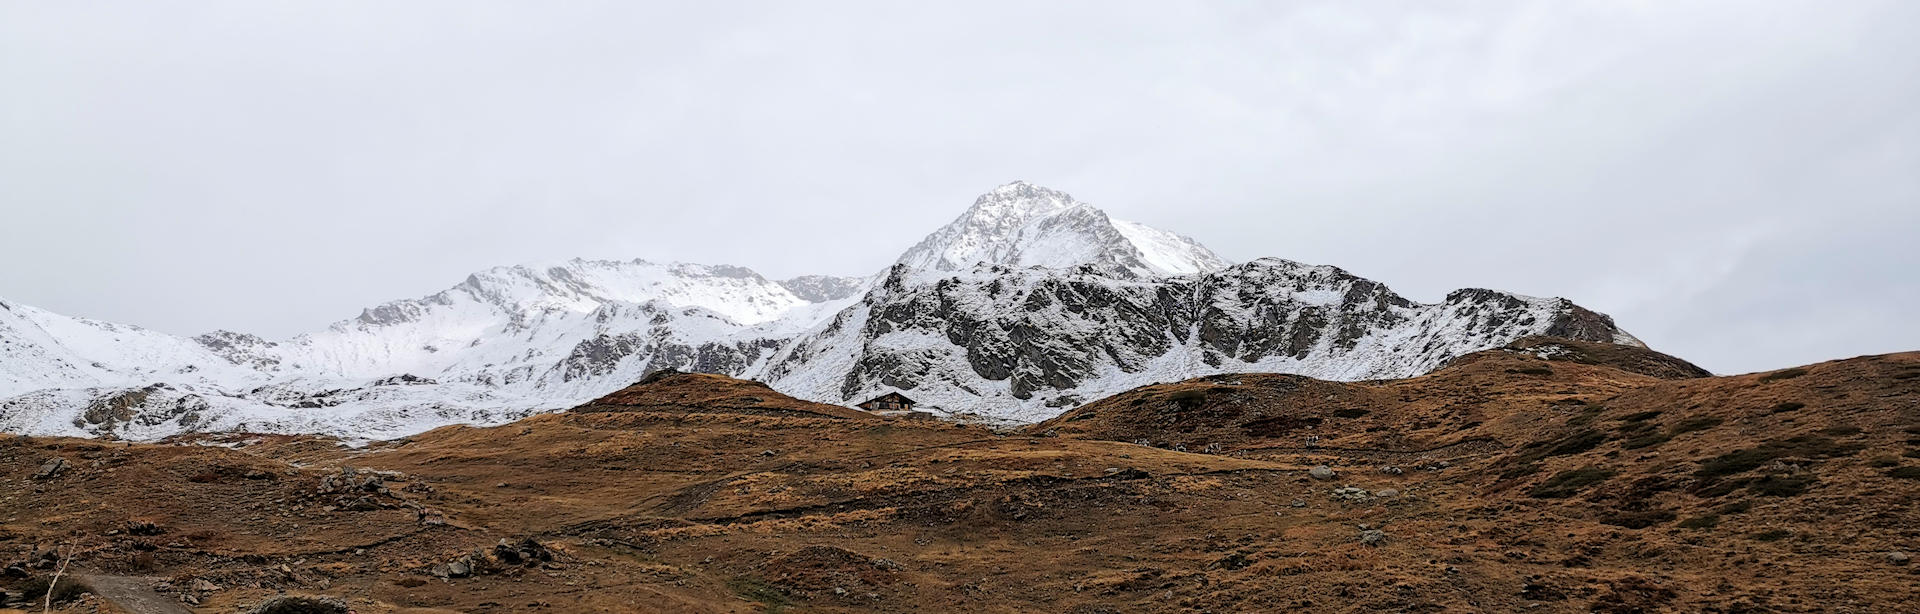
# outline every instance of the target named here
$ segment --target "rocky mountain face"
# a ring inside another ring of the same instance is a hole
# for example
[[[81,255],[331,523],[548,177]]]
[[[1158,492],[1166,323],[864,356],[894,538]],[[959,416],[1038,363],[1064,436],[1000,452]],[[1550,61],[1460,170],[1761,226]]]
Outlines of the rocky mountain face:
[[[1420,304],[1337,268],[1266,259],[1234,265],[1188,238],[1114,218],[1061,192],[1018,181],[995,189],[872,278],[805,276],[776,282],[742,267],[583,260],[489,269],[434,295],[379,305],[317,332],[277,341],[222,330],[187,339],[0,302],[0,429],[13,432],[153,438],[185,431],[246,430],[391,438],[451,423],[497,423],[580,404],[666,368],[758,379],[799,398],[842,405],[895,389],[943,412],[996,422],[1032,422],[1134,386],[1222,372],[1283,372],[1342,380],[1413,376],[1453,358],[1535,334],[1638,346],[1607,317],[1566,302],[1478,289],[1456,291],[1437,304]]]
[[[1415,303],[1374,282],[1333,267],[1265,259],[1190,275],[1132,280],[1089,265],[1068,270],[983,267],[961,274],[932,274],[898,265],[880,285],[818,332],[800,339],[761,376],[777,387],[806,398],[856,400],[897,388],[948,411],[1016,421],[1038,421],[1077,405],[1144,384],[1226,372],[1279,372],[1342,380],[1408,377],[1432,370],[1458,356],[1536,334],[1632,345],[1640,343],[1613,325],[1611,319],[1561,299],[1539,299],[1480,289],[1455,291],[1438,304]]]

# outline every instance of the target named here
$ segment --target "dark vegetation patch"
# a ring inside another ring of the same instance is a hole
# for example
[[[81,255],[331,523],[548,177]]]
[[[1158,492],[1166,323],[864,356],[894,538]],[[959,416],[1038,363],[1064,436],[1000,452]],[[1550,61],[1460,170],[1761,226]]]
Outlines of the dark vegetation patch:
[[[1615,511],[1604,515],[1598,520],[1604,524],[1637,530],[1673,521],[1677,517],[1673,512],[1665,510],[1646,510],[1642,511]]]
[[[1793,536],[1793,532],[1783,529],[1774,529],[1750,535],[1750,538],[1756,541],[1767,542],[1779,541]]]
[[[1277,416],[1247,422],[1242,426],[1243,430],[1248,436],[1257,437],[1278,437],[1294,431],[1321,424],[1324,419],[1317,417]]]
[[[1722,418],[1707,416],[1701,416],[1682,420],[1673,425],[1671,430],[1674,435],[1705,430],[1718,426],[1724,422]]]
[[[35,603],[39,603],[46,599],[50,589],[52,593],[52,601],[57,604],[75,600],[83,594],[91,592],[91,588],[84,583],[71,577],[61,577],[56,586],[49,578],[37,577],[28,580],[15,589]]]
[[[1769,475],[1753,481],[1748,484],[1748,491],[1758,495],[1778,497],[1789,497],[1804,494],[1810,487],[1818,482],[1818,478],[1811,474],[1798,474],[1796,475]]]
[[[1717,526],[1721,516],[1712,514],[1708,514],[1689,518],[1678,523],[1678,528],[1696,530],[1709,529]]]
[[[1803,435],[1790,438],[1767,442],[1758,447],[1736,450],[1702,462],[1694,474],[1701,478],[1724,476],[1752,470],[1778,458],[1829,458],[1852,455],[1865,447],[1859,444],[1836,442],[1829,438],[1815,435]]]
[[[1735,515],[1747,513],[1752,509],[1753,504],[1751,500],[1742,500],[1723,505],[1715,509],[1715,513],[1719,515]]]
[[[1627,439],[1622,442],[1623,449],[1640,449],[1655,446],[1671,440],[1672,436],[1664,433],[1651,433]]]
[[[1856,426],[1846,425],[1840,425],[1826,428],[1819,431],[1823,434],[1838,437],[1857,435],[1863,432],[1862,428]]]
[[[1920,466],[1905,466],[1892,469],[1886,474],[1890,477],[1901,479],[1920,480]]]
[[[791,603],[789,597],[777,587],[757,578],[742,576],[727,582],[728,588],[741,598],[763,604],[766,612],[783,612]]]
[[[1539,471],[1538,463],[1546,458],[1576,454],[1594,449],[1608,440],[1608,436],[1604,433],[1592,430],[1581,430],[1557,439],[1533,441],[1523,446],[1519,452],[1508,461],[1512,466],[1502,472],[1502,478],[1511,479],[1531,475]]]
[[[1711,478],[1700,481],[1691,491],[1695,495],[1707,498],[1715,498],[1727,495],[1752,483],[1756,478],[1746,477],[1748,478],[1726,479]]]
[[[1590,424],[1598,418],[1606,409],[1604,406],[1596,405],[1585,407],[1577,414],[1569,419],[1567,425],[1570,427],[1584,427]]]
[[[1804,368],[1792,368],[1767,374],[1760,377],[1759,382],[1766,383],[1796,378],[1806,375],[1809,372]]]
[[[1196,405],[1207,398],[1209,390],[1205,388],[1187,388],[1178,390],[1168,393],[1165,397],[1168,401],[1185,406]]]
[[[254,610],[252,614],[349,614],[350,610],[344,602],[335,599],[319,597],[282,596],[269,600]]]
[[[1544,457],[1571,455],[1591,450],[1604,443],[1608,439],[1605,434],[1597,431],[1581,431],[1552,442],[1545,448],[1543,453]]]
[[[1528,495],[1537,498],[1567,498],[1575,495],[1588,486],[1605,481],[1615,475],[1615,471],[1597,467],[1586,467],[1559,472],[1531,490]]]
[[[1660,416],[1664,412],[1658,411],[1645,411],[1627,415],[1619,419],[1622,421],[1627,422],[1643,422]]]
[[[1867,463],[1870,467],[1879,468],[1895,467],[1900,465],[1901,461],[1896,458],[1890,457],[1879,457],[1871,460]]]
[[[1510,368],[1506,370],[1507,373],[1531,375],[1536,375],[1549,376],[1555,374],[1551,368],[1543,367],[1524,367],[1522,368]]]
[[[1358,418],[1363,417],[1371,413],[1369,410],[1354,408],[1345,408],[1333,411],[1332,415],[1339,418]]]
[[[1777,404],[1771,409],[1771,413],[1783,413],[1796,411],[1807,406],[1804,403],[1789,401]]]

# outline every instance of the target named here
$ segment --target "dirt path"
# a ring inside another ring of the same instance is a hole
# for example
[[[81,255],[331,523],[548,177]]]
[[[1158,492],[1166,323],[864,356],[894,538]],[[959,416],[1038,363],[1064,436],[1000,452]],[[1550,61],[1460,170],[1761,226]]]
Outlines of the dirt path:
[[[193,614],[176,600],[155,593],[150,586],[163,578],[105,575],[81,575],[77,577],[89,586],[94,594],[131,614]]]

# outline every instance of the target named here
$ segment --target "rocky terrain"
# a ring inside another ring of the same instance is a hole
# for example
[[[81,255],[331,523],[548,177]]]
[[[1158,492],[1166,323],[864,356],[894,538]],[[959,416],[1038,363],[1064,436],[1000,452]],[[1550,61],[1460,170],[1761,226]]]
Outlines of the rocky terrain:
[[[1017,181],[983,194],[957,218],[902,254],[894,265],[869,277],[806,276],[775,281],[743,267],[641,261],[575,260],[488,269],[438,293],[383,304],[314,332],[279,341],[225,330],[184,338],[0,301],[0,432],[148,440],[189,432],[311,433],[366,439],[401,437],[449,424],[499,424],[588,402],[664,368],[762,380],[786,395],[844,405],[897,389],[950,417],[1001,425],[1041,421],[1080,404],[1145,384],[1232,372],[1287,372],[1340,381],[1414,376],[1460,356],[1536,334],[1639,346],[1609,318],[1558,298],[1536,298],[1483,289],[1459,290],[1427,305],[1340,269],[1268,258],[1234,265],[1187,237],[1117,219],[1062,192]]]
[[[1679,359],[1624,345],[1529,337],[1501,347],[1454,357],[1434,372],[1413,378],[1340,382],[1286,374],[1225,374],[1134,389],[1014,431],[875,415],[790,397],[759,383],[703,374],[661,373],[569,412],[539,415],[494,427],[457,426],[356,446],[312,435],[190,434],[148,443],[19,436],[0,440],[0,602],[37,612],[49,577],[64,566],[69,581],[53,585],[55,611],[206,612],[1074,612],[1902,612],[1920,597],[1920,511],[1920,353],[1862,357],[1762,373],[1715,378]]]

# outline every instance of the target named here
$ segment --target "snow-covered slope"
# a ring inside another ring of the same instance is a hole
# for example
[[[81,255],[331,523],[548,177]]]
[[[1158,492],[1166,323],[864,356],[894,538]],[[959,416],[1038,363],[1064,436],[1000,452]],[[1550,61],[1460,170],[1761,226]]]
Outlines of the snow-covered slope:
[[[928,236],[885,272],[868,278],[807,276],[775,282],[743,267],[581,260],[489,269],[439,293],[383,304],[316,332],[277,342],[226,330],[185,338],[0,302],[0,431],[153,438],[184,431],[239,430],[393,437],[452,423],[496,423],[581,404],[665,367],[765,380],[783,392],[820,402],[851,403],[895,388],[940,410],[1008,421],[1042,420],[1080,403],[1142,384],[1220,372],[1275,371],[1343,379],[1413,376],[1452,358],[1536,333],[1638,345],[1607,318],[1560,299],[1539,299],[1486,290],[1459,290],[1436,304],[1418,304],[1339,269],[1266,258],[1234,266],[1190,239],[1112,217],[1061,192],[1017,181],[983,195],[958,219]]]

